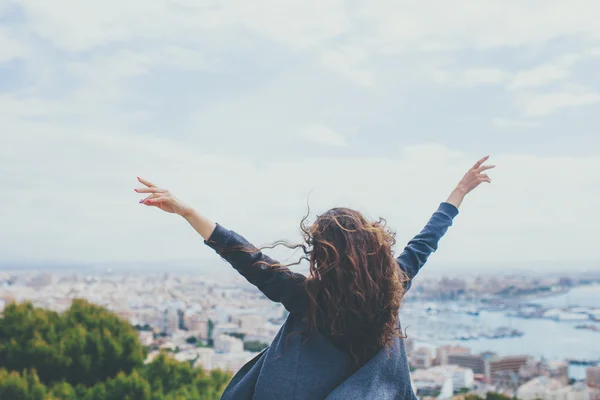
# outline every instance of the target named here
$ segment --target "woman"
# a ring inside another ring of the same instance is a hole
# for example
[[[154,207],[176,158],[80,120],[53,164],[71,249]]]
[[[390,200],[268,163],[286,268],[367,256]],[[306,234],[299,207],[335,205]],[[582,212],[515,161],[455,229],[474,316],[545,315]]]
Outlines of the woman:
[[[164,190],[138,177],[145,188],[135,189],[139,193],[150,193],[140,203],[180,215],[187,220],[209,245],[251,283],[255,285],[271,300],[282,303],[289,312],[287,319],[270,346],[247,364],[235,375],[223,394],[222,399],[362,399],[416,399],[411,387],[408,364],[398,317],[400,303],[412,280],[423,265],[451,224],[465,195],[484,182],[492,182],[484,172],[494,166],[484,164],[488,156],[476,163],[465,175],[446,201],[441,204],[421,233],[411,240],[397,259],[393,257],[394,234],[386,229],[383,221],[369,222],[359,212],[344,208],[335,208],[322,215],[309,227],[302,226],[306,242],[302,247],[310,266],[308,277],[295,273],[268,257],[236,233],[214,223]]]

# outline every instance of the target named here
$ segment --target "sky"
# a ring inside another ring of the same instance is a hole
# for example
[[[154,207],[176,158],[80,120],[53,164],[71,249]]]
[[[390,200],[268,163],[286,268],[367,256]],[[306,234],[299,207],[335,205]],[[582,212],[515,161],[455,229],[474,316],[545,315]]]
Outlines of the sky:
[[[600,246],[596,244],[600,222],[600,76],[600,3],[594,0],[419,1],[277,0],[106,0],[101,2],[0,0],[0,264],[18,263],[165,262],[169,260],[216,260],[197,234],[181,218],[138,204],[136,175],[161,185],[202,213],[260,245],[280,239],[300,240],[298,224],[309,203],[313,216],[337,205],[357,208],[372,218],[384,217],[397,233],[398,251],[419,230],[475,160],[487,154],[498,167],[489,174],[494,182],[471,193],[432,261],[432,272],[456,267],[471,271],[501,271],[516,267],[559,270],[600,269]]]

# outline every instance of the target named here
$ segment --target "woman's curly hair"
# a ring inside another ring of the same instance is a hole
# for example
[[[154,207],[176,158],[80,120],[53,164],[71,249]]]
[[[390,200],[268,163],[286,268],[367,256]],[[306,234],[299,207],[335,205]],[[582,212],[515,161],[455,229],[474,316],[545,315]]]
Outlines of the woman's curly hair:
[[[385,220],[370,222],[360,212],[346,208],[333,208],[317,218],[313,224],[307,227],[303,218],[301,225],[305,243],[304,250],[310,266],[310,276],[305,282],[309,303],[306,319],[309,331],[317,331],[327,337],[337,346],[347,351],[356,365],[362,365],[383,348],[390,349],[396,337],[403,337],[400,329],[398,313],[405,290],[406,275],[402,271],[393,255],[393,247],[395,243],[395,233],[386,228]]]
[[[360,212],[346,208],[334,208],[317,217],[313,224],[307,226],[308,213],[302,220],[300,226],[304,239],[303,244],[291,244],[285,241],[279,241],[259,249],[253,247],[243,250],[250,252],[273,248],[282,245],[290,249],[302,249],[304,254],[297,262],[285,265],[277,263],[268,266],[272,268],[284,268],[298,264],[303,260],[308,260],[310,276],[304,282],[308,305],[305,317],[307,337],[317,332],[328,338],[334,345],[348,352],[355,368],[361,366],[383,348],[390,350],[396,337],[405,338],[400,328],[398,313],[408,279],[392,254],[395,243],[395,233],[387,228],[384,218],[374,222],[367,220]]]

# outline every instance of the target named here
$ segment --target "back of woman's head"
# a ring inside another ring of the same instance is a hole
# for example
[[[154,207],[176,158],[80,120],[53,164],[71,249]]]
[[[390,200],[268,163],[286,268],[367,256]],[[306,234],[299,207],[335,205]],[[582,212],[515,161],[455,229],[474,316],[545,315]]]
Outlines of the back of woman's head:
[[[407,279],[399,268],[393,256],[392,248],[395,243],[395,234],[386,229],[384,220],[370,222],[359,212],[345,208],[334,208],[317,218],[312,226],[303,228],[308,249],[308,256],[310,264],[310,278],[306,282],[309,299],[309,308],[307,318],[310,330],[326,335],[336,345],[348,351],[354,362],[359,365],[365,362],[382,348],[392,346],[395,337],[401,336],[398,321],[398,312],[404,291],[402,282]]]

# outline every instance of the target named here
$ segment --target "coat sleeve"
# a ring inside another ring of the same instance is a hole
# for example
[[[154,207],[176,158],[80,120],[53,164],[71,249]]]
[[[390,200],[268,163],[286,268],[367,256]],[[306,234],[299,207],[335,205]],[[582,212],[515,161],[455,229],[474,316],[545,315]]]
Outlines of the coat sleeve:
[[[254,285],[270,300],[281,303],[289,312],[299,312],[305,307],[306,298],[304,284],[306,279],[304,275],[292,272],[289,268],[280,266],[278,262],[264,254],[240,235],[217,224],[215,230],[205,244],[212,248],[250,283]]]
[[[431,254],[437,250],[439,241],[444,235],[452,224],[454,219],[458,214],[458,209],[454,206],[448,203],[442,203],[419,234],[414,237],[406,246],[403,251],[397,259],[399,265],[402,270],[407,276],[409,280],[406,284],[406,290],[410,288],[413,279],[424,265]]]

